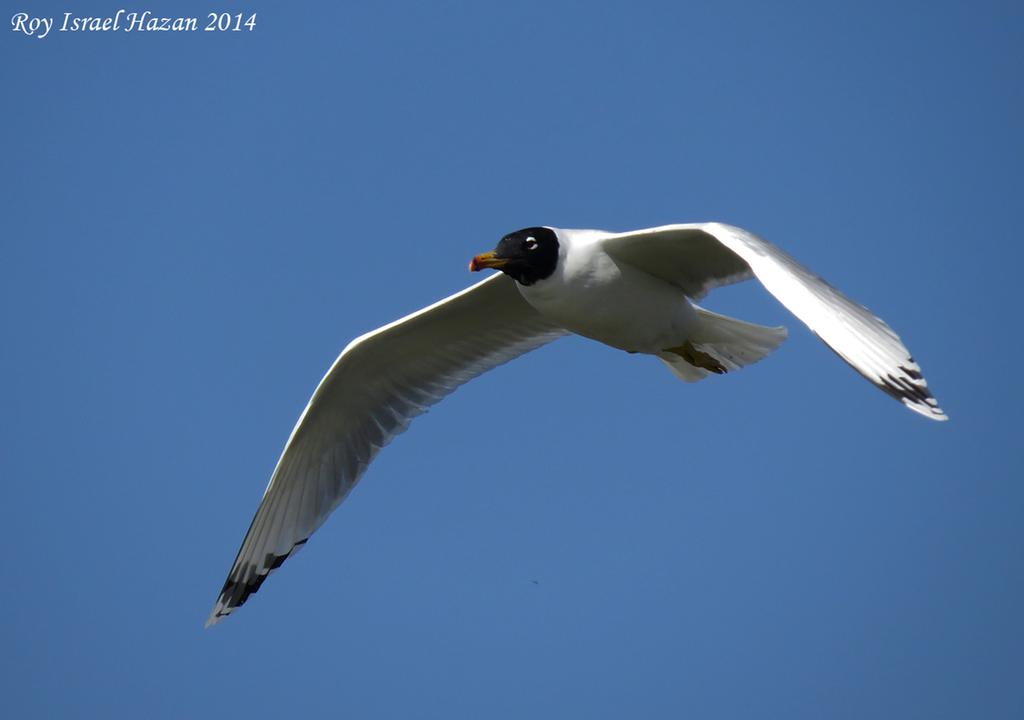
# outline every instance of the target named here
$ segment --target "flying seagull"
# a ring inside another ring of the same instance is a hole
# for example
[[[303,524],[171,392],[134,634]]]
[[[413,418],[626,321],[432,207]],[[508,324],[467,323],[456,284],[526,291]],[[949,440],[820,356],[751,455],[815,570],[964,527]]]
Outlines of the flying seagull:
[[[504,236],[493,251],[474,256],[469,270],[497,269],[501,271],[464,290],[349,342],[322,379],[291,433],[206,625],[211,626],[243,604],[282,563],[299,549],[348,494],[379,450],[421,413],[470,379],[571,332],[625,351],[657,356],[678,378],[691,383],[713,374],[724,374],[760,360],[784,342],[784,327],[765,327],[712,313],[693,303],[715,287],[756,277],[773,295],[862,376],[912,410],[936,421],[948,419],[930,392],[919,367],[895,333],[885,323],[767,241],[737,227],[716,223],[670,225],[621,233],[533,226]]]

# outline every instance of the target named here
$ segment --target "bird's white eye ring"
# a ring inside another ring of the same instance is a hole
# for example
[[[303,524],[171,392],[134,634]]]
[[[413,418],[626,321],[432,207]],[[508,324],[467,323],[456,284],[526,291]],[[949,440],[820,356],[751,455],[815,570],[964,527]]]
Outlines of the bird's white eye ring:
[[[525,245],[528,250],[533,250],[537,248],[538,244],[535,238],[531,237],[528,237],[525,242]]]

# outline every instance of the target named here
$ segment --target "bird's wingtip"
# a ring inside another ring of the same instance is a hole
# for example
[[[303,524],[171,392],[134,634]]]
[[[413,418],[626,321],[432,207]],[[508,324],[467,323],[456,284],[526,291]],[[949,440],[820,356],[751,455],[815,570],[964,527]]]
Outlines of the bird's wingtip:
[[[220,611],[219,605],[215,605],[215,606],[206,620],[204,625],[204,629],[208,629],[217,624],[224,616]]]
[[[938,405],[933,398],[929,397],[930,402],[916,402],[906,398],[900,398],[904,405],[911,410],[929,419],[940,422],[945,422],[949,420],[949,416]]]

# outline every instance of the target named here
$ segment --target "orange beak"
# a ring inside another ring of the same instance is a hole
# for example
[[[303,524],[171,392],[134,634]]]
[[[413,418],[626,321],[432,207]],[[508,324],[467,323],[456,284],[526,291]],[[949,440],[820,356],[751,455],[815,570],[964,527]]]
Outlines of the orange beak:
[[[490,268],[500,269],[507,264],[507,260],[495,257],[494,251],[480,254],[472,258],[469,264],[469,270],[473,272],[479,271],[483,269]]]

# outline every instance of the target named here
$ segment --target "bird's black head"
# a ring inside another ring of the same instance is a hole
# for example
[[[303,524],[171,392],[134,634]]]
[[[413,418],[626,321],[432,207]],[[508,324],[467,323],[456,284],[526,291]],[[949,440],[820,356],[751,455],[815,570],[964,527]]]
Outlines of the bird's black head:
[[[478,255],[471,260],[469,268],[472,272],[487,268],[499,269],[522,285],[531,285],[550,276],[554,271],[558,262],[559,244],[556,234],[552,229],[545,227],[532,227],[516,231],[505,236],[499,242],[494,251]]]

